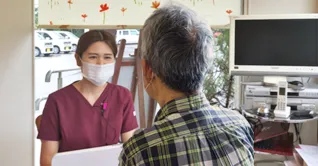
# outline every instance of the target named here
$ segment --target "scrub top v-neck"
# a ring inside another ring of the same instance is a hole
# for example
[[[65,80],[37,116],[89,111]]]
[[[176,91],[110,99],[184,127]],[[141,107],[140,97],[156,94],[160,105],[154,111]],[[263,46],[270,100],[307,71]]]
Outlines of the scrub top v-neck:
[[[59,141],[59,152],[69,151],[96,147],[114,144],[118,143],[119,141],[120,134],[136,129],[138,126],[134,111],[134,107],[131,94],[126,88],[109,83],[108,84],[93,106],[85,98],[72,84],[49,95],[48,99],[44,108],[38,136],[39,139],[44,140]]]

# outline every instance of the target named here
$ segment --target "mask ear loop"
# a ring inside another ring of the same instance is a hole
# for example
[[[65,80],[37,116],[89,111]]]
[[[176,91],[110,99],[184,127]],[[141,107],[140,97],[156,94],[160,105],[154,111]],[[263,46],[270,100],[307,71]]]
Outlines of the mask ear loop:
[[[152,71],[151,80],[150,81],[145,88],[146,91],[147,89],[150,85],[155,77]]]
[[[81,62],[83,62],[82,58],[78,53],[77,55],[78,57]]]

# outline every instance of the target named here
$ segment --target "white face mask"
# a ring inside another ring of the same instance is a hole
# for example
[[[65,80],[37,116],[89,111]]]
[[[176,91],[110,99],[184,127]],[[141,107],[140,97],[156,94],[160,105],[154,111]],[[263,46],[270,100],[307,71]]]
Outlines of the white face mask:
[[[97,86],[101,86],[103,85],[113,76],[115,68],[115,62],[110,64],[98,65],[85,62],[82,61],[82,75],[88,80]]]

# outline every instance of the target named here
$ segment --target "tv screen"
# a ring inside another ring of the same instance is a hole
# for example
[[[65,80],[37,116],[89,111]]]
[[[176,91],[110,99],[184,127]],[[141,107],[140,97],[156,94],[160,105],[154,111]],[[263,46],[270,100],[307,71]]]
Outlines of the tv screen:
[[[318,66],[317,40],[318,40],[317,28],[318,20],[314,19],[285,19],[283,20],[277,19],[271,20],[235,20],[235,54],[234,65],[274,66]]]

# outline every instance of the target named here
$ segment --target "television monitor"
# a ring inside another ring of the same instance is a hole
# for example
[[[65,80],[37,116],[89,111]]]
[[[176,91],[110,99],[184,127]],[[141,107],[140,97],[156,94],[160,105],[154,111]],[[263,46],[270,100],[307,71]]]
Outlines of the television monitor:
[[[230,67],[230,71],[232,75],[284,76],[282,77],[293,76],[318,76],[318,14],[298,14],[296,15],[271,15],[235,16],[231,18],[230,41]]]

